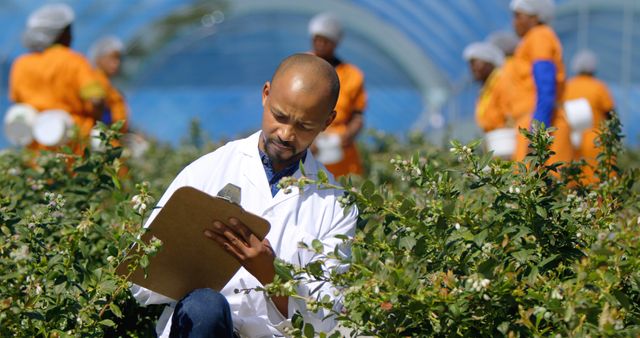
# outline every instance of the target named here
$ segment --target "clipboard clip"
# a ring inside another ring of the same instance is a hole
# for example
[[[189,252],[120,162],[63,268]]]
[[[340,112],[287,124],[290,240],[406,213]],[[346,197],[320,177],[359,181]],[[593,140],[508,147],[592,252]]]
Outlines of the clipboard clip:
[[[240,206],[241,196],[241,188],[231,183],[229,183],[223,187],[217,194],[217,196],[230,202],[236,204]]]

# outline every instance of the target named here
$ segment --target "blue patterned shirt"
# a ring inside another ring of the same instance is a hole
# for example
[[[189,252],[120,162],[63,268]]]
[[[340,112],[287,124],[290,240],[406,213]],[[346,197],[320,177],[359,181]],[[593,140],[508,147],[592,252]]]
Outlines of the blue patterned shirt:
[[[263,166],[271,189],[272,197],[274,197],[280,189],[277,186],[280,180],[284,177],[291,176],[298,170],[300,162],[301,161],[304,162],[306,158],[306,151],[300,161],[298,161],[297,161],[286,168],[278,172],[274,172],[273,164],[271,160],[266,153],[258,149]]]

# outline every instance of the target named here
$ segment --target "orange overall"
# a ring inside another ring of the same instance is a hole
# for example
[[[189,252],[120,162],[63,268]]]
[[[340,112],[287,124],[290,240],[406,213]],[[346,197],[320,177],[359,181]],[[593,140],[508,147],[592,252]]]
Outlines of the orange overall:
[[[586,75],[579,75],[567,81],[564,97],[565,101],[581,98],[585,98],[589,103],[591,107],[593,115],[593,126],[585,130],[582,134],[582,140],[579,148],[575,149],[575,160],[585,159],[588,165],[582,169],[587,183],[591,183],[595,182],[594,172],[592,168],[597,165],[596,159],[601,150],[595,144],[595,140],[601,123],[606,120],[608,112],[613,109],[614,103],[607,86],[602,82],[592,76]]]
[[[337,113],[336,118],[326,131],[332,133],[345,134],[348,124],[355,112],[362,113],[366,107],[367,96],[364,87],[364,75],[356,66],[346,63],[340,63],[335,68],[340,81],[340,88],[339,97],[335,109]],[[361,162],[360,156],[354,143],[347,146],[343,146],[343,160],[334,164],[326,165],[328,170],[337,177],[349,174],[362,174],[363,170]]]
[[[526,33],[515,52],[512,71],[512,87],[510,96],[513,115],[516,119],[516,124],[518,128],[530,129],[537,98],[537,90],[533,75],[533,66],[536,61],[549,61],[554,64],[556,71],[556,102],[560,102],[563,96],[565,76],[565,70],[562,61],[562,48],[558,38],[551,28],[546,25],[538,25]],[[560,104],[556,104],[550,124],[558,130],[553,133],[554,140],[550,149],[556,153],[549,158],[550,163],[562,161],[567,163],[573,159],[573,150],[570,139],[570,129]],[[516,153],[514,155],[514,160],[523,161],[528,151],[528,140],[518,132]]]
[[[95,122],[92,100],[102,100],[106,94],[90,64],[85,57],[69,48],[61,45],[54,45],[41,52],[30,53],[17,58],[11,69],[9,84],[9,97],[13,102],[29,104],[39,111],[51,109],[61,109],[69,113],[79,128],[81,136],[88,137]],[[33,143],[31,148],[36,149],[44,147]]]
[[[105,105],[108,107],[111,114],[110,119],[113,122],[121,121],[124,120],[125,122],[121,131],[126,133],[128,124],[128,107],[121,92],[113,85],[105,73],[101,70],[96,70],[96,75],[101,85],[106,90]]]
[[[488,132],[497,129],[506,127],[509,116],[509,103],[505,83],[504,73],[502,69],[495,68],[484,84],[479,94],[476,104],[475,118],[478,125],[483,131]]]

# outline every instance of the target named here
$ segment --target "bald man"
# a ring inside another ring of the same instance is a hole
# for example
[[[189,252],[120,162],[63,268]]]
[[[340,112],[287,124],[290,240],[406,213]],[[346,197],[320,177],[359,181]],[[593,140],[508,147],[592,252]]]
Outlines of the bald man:
[[[178,302],[138,286],[132,288],[133,295],[142,305],[169,303],[157,324],[157,334],[162,337],[231,337],[235,334],[245,337],[269,337],[282,335],[294,314],[299,313],[319,331],[330,331],[336,323],[325,311],[308,312],[302,297],[335,296],[329,285],[323,285],[316,293],[309,291],[317,288],[302,284],[295,289],[299,297],[270,297],[261,292],[239,293],[234,291],[260,287],[273,281],[275,276],[274,261],[276,257],[294,264],[305,265],[314,258],[308,251],[299,248],[298,242],[310,243],[314,240],[320,240],[328,252],[337,249],[347,255],[336,235],[353,236],[357,214],[355,207],[345,210],[338,201],[343,191],[306,186],[301,190],[296,187],[287,195],[277,186],[280,179],[286,176],[301,177],[300,162],[304,164],[305,176],[315,178],[324,167],[315,160],[309,149],[316,136],[330,125],[335,117],[335,108],[340,86],[335,70],[328,62],[309,54],[295,54],[284,60],[274,74],[271,81],[264,84],[262,91],[263,118],[262,129],[245,139],[232,142],[198,159],[183,170],[166,191],[158,205],[163,206],[176,189],[185,186],[194,187],[214,196],[230,182],[241,188],[241,207],[268,220],[272,228],[262,242],[243,224],[235,219],[215,220],[203,235],[211,240],[211,245],[219,245],[243,266],[222,290],[196,289]],[[160,209],[156,209],[147,223],[152,222]],[[211,262],[211,269],[216,270],[216,262]],[[330,182],[336,182],[329,173]]]

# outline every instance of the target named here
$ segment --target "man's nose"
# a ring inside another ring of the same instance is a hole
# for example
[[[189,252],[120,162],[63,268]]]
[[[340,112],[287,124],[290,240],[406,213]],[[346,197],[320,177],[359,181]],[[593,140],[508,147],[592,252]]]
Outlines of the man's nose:
[[[294,140],[295,138],[295,131],[293,127],[293,126],[286,124],[280,128],[280,139],[283,141],[289,142]]]

